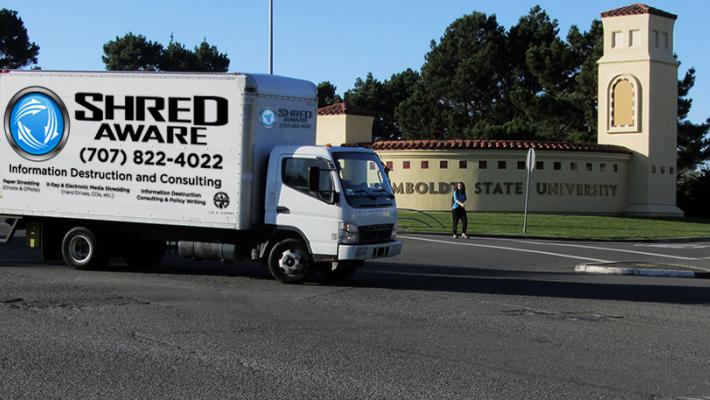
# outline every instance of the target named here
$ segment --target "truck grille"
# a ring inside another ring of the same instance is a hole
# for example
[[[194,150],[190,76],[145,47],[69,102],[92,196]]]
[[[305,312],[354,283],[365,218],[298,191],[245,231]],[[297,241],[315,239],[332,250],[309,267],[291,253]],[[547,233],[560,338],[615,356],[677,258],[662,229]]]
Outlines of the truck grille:
[[[363,226],[359,227],[360,242],[364,244],[376,243],[380,243],[387,242],[391,240],[392,231],[394,226],[393,224],[384,224],[382,225],[377,225]]]

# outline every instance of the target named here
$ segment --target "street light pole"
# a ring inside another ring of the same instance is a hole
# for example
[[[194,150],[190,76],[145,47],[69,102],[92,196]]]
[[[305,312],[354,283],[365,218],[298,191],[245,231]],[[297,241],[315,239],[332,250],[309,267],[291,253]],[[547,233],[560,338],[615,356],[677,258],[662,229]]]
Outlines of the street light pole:
[[[269,0],[269,74],[273,75],[273,0]]]

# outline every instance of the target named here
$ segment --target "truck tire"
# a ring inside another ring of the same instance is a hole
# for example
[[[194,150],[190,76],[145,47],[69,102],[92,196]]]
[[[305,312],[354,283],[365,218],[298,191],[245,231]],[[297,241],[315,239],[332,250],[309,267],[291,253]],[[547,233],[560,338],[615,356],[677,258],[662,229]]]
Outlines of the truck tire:
[[[62,243],[62,257],[66,265],[79,269],[90,269],[105,266],[110,260],[110,254],[107,244],[99,241],[94,233],[86,227],[74,227],[67,232],[64,237]]]
[[[166,251],[166,243],[159,241],[141,241],[132,243],[124,252],[122,258],[126,264],[133,268],[146,268],[155,266],[164,258]]]
[[[300,283],[312,275],[315,270],[315,266],[310,255],[302,241],[295,239],[285,239],[274,245],[270,251],[267,264],[270,271],[273,277],[283,283]]]
[[[351,277],[358,269],[364,265],[364,261],[358,260],[353,260],[349,261],[339,261],[336,269],[332,270],[332,263],[329,262],[325,263],[318,263],[317,266],[318,271],[329,280],[336,281],[344,281]]]

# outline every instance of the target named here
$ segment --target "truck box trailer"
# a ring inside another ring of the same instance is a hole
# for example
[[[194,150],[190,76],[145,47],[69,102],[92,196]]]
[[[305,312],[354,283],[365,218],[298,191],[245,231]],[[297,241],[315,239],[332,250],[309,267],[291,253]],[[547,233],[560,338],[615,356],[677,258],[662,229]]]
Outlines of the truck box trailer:
[[[0,74],[0,101],[5,135],[0,135],[0,180],[0,215],[15,227],[25,227],[28,245],[40,248],[44,260],[63,258],[67,264],[79,268],[98,267],[117,255],[133,266],[156,264],[164,255],[166,242],[175,242],[181,254],[191,258],[231,260],[249,258],[261,260],[276,278],[284,282],[301,282],[316,269],[331,277],[347,277],[367,259],[398,255],[402,244],[396,240],[396,204],[385,168],[375,153],[365,148],[315,146],[316,90],[311,82],[269,75],[153,73],[5,71]]]

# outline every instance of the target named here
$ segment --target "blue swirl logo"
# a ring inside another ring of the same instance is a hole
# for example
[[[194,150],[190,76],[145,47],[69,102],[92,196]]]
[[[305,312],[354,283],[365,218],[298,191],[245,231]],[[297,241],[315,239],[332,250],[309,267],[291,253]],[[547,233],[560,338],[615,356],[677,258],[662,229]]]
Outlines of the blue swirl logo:
[[[15,95],[8,106],[5,118],[5,128],[8,139],[17,153],[27,159],[35,161],[43,161],[54,157],[64,145],[68,136],[68,121],[66,109],[60,99],[52,92],[43,88],[28,88]]]
[[[260,119],[263,126],[269,128],[273,127],[276,121],[276,116],[273,110],[269,108],[265,109],[261,111]]]

